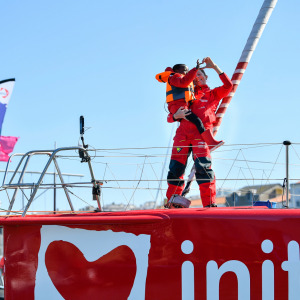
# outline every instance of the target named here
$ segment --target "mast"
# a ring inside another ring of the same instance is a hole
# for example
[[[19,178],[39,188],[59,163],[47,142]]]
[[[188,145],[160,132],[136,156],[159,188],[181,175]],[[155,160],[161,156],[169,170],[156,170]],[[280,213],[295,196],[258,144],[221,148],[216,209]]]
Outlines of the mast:
[[[223,99],[216,113],[216,121],[213,130],[215,136],[220,126],[223,117],[231,100],[233,97],[241,80],[246,69],[251,59],[253,53],[263,32],[266,25],[275,7],[277,0],[265,0],[260,10],[256,20],[251,31],[236,68],[232,77],[233,86],[232,90],[227,97]]]
[[[248,65],[260,38],[278,0],[264,0],[263,4],[261,8],[251,31],[236,68],[232,77],[233,86],[232,90],[227,97],[223,98],[223,99],[216,113],[216,121],[213,130],[214,135],[216,134],[220,126],[223,117],[231,100],[233,97]],[[182,194],[184,196],[189,192],[191,183],[195,177],[195,165],[193,165],[185,188]]]

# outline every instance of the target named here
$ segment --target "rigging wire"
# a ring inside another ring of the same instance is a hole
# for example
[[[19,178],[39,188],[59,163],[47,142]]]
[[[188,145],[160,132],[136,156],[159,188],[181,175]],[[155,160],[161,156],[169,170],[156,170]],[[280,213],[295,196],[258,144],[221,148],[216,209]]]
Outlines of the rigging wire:
[[[289,145],[291,146],[299,160],[300,160],[300,158],[297,151],[296,150],[293,146],[293,144]]]
[[[125,180],[119,179],[108,179],[104,181],[108,183],[129,182],[136,182],[134,181],[149,183],[147,182],[151,182],[155,183],[161,181],[166,183],[167,179],[144,179],[146,180],[140,179],[135,179],[130,180],[124,179]],[[62,189],[65,187],[71,187],[86,188],[91,187],[94,185],[90,182],[76,182],[72,183],[67,183],[69,184],[63,183],[65,184],[56,183],[57,189]],[[279,181],[283,179],[281,178],[268,178],[264,179],[260,178],[246,178],[244,175],[244,179],[240,178],[218,178],[219,181],[237,181],[239,180],[246,181],[250,180],[259,181],[263,180],[268,181]],[[49,183],[44,183],[46,184],[40,184],[40,189],[54,189],[53,184]],[[3,191],[9,189],[19,189],[17,188],[19,187],[16,186],[12,187],[3,187],[0,191]],[[29,186],[22,186],[22,189],[30,189],[33,187]],[[290,178],[290,180],[295,181],[300,181],[300,178]],[[176,182],[180,180],[176,179],[169,179],[169,181],[171,181]],[[106,188],[102,185],[102,189]],[[134,188],[136,187],[132,187],[130,188]]]
[[[130,153],[118,152],[115,151],[130,150],[140,150],[161,149],[170,149],[173,147],[171,146],[165,146],[163,147],[150,147],[130,148],[120,148],[100,149],[91,149],[93,150],[86,149],[86,151],[104,152],[109,153],[121,154],[125,155],[126,154],[134,156],[136,155],[139,156],[143,154]],[[234,147],[238,146],[240,148],[236,149],[227,149],[229,150],[222,149],[218,149],[213,152],[215,153],[233,151],[241,149],[241,146],[249,146],[251,147],[243,148],[244,150],[271,146],[277,145],[282,143],[258,143],[256,144],[225,144],[221,147],[230,147],[234,146]],[[73,156],[57,155],[57,157],[76,157],[78,156]],[[189,148],[197,147],[197,145],[191,146],[193,145],[189,146],[182,146],[182,148],[190,147]],[[99,157],[105,157],[102,155],[100,156],[96,156]],[[146,155],[150,156],[149,154]]]
[[[245,160],[239,159],[225,158],[216,157],[212,158],[215,160],[219,160],[230,161],[235,160],[238,162],[245,162]],[[248,163],[255,163],[266,164],[270,164],[274,165],[274,163],[275,162],[267,161],[247,160]],[[112,165],[116,165],[120,166],[121,165],[137,165],[140,163],[130,163],[132,164],[119,162],[117,163],[111,163],[111,162],[108,164]],[[117,158],[115,157],[121,158],[125,158],[123,157],[130,158],[127,156],[106,156],[106,158]],[[142,158],[149,157],[147,158],[154,157],[165,157],[163,156],[152,156],[147,155],[143,156],[139,156],[137,157]],[[104,165],[108,163],[106,162],[95,162],[95,161],[92,163],[97,164],[102,164]],[[298,164],[289,164],[290,166],[299,167],[300,167],[300,165]],[[153,162],[151,163],[145,163],[148,164],[161,164],[161,162]],[[285,165],[285,163],[276,163],[276,165]],[[67,159],[68,158],[61,158],[63,159]],[[182,154],[177,154],[180,155],[184,155]],[[72,160],[73,159],[68,159],[70,160]],[[252,170],[254,169],[252,168],[251,168]],[[78,161],[80,160],[75,160]]]
[[[139,150],[156,149],[163,149],[170,148],[172,147],[160,146],[161,147],[155,146],[157,147],[134,147],[130,148],[126,147],[122,148],[104,148],[94,149],[97,151],[117,150]],[[283,143],[252,143],[248,144],[225,144],[221,147],[239,146],[253,146],[272,145],[280,145]],[[189,147],[187,146],[182,146],[185,147]]]
[[[242,154],[247,165],[249,171],[253,179],[255,178],[254,177],[251,171],[251,167],[250,169],[247,159],[245,158],[243,150],[241,150],[241,154]],[[254,180],[253,180],[253,184],[254,184]]]
[[[174,123],[171,129],[171,133],[170,136],[167,150],[166,155],[164,162],[162,166],[161,177],[162,180],[163,176],[163,175],[165,171],[165,167],[167,162],[167,156],[168,158],[170,154],[169,153],[170,149],[173,149],[173,145],[172,148],[170,147],[172,142],[172,139],[176,125]],[[154,206],[154,210],[157,205],[157,204],[159,193],[161,186],[162,182],[160,182],[157,191]],[[178,122],[177,127],[178,129],[179,124]],[[162,194],[162,198],[163,200],[163,196]]]
[[[108,168],[111,173],[115,179],[115,180],[119,187],[120,187],[119,182],[119,180],[116,180],[115,176],[114,175],[114,174],[109,166],[108,167]],[[124,193],[122,192],[123,195],[126,200],[127,204],[128,202],[128,200]]]
[[[140,184],[144,169],[145,165],[144,163],[142,169],[141,173],[140,178],[134,191],[133,192],[131,197],[127,204],[127,205],[125,209],[126,211],[131,201],[132,200],[135,193],[139,185]],[[145,162],[147,158],[145,158],[144,162]]]
[[[80,197],[75,194],[69,189],[67,189],[69,193],[70,193],[77,198],[89,206],[94,206],[84,200]]]
[[[154,164],[161,164],[161,162],[146,162],[148,159],[158,157],[156,154],[146,155],[141,155],[133,154],[140,158],[145,158],[142,167],[140,163],[124,164],[125,165],[130,165],[137,166],[137,171],[141,169],[140,177],[132,180],[130,179],[117,179],[113,171],[110,166],[114,164],[109,162],[101,162],[95,161],[99,156],[97,155],[98,151],[104,151],[105,149],[100,150],[98,149],[89,149],[89,151],[94,151],[93,163],[105,165],[103,177],[103,181],[117,184],[117,186],[103,186],[102,189],[133,190],[129,201],[125,194],[122,192],[127,203],[126,210],[134,199],[137,190],[149,190],[152,200],[153,198],[152,190],[157,190],[163,196],[162,191],[166,190],[160,186],[166,179],[159,180],[154,168]],[[280,142],[281,147],[276,159],[275,162],[247,160],[244,151],[247,149],[252,148],[267,147],[280,144],[278,143],[267,143],[265,144],[240,144],[243,145],[252,146],[245,148],[241,147],[238,152],[235,158],[214,157],[214,160],[225,161],[232,161],[231,167],[224,179],[218,179],[218,181],[223,181],[219,189],[222,189],[226,181],[235,181],[235,188],[238,181],[245,181],[249,185],[248,180],[253,180],[253,185],[256,180],[260,180],[260,184],[262,187],[263,182],[270,183],[269,181],[282,180],[282,178],[277,179],[271,177],[276,166],[283,165],[285,164],[278,162],[283,146]],[[85,188],[93,184],[90,182],[83,182],[77,183],[71,183],[57,184],[57,188],[69,187],[70,188]],[[272,164],[271,171],[264,169],[259,169],[250,167],[251,163],[264,164]],[[149,179],[146,172],[146,165],[150,165],[154,175],[155,179]],[[45,183],[40,186],[41,189],[47,189],[39,195],[35,197],[34,201],[47,191],[49,189],[51,189],[50,184]],[[228,178],[233,168],[239,168],[238,178]],[[253,171],[262,170],[262,178],[258,179],[254,179]],[[147,148],[120,148],[123,149],[133,149],[137,150],[167,148],[169,147],[149,147]],[[131,187],[121,187],[119,182],[137,183]],[[88,205],[91,205],[68,189],[67,189],[70,193]],[[242,169],[247,169],[251,175],[252,178],[247,178]],[[28,199],[23,190],[24,189],[32,188],[32,186],[22,186],[22,194]],[[108,171],[109,170],[113,177],[113,179],[105,179]],[[237,162],[244,162],[248,167],[236,166]],[[158,188],[151,187],[150,182],[155,183],[160,183]],[[5,185],[1,190],[5,190],[9,202],[11,201]],[[59,156],[59,158],[73,160],[71,156]],[[300,158],[294,146],[292,146],[299,160]],[[238,159],[241,154],[244,159]],[[223,150],[218,153],[226,152],[228,150]],[[146,186],[141,186],[141,183],[145,183]],[[160,157],[167,157],[170,155],[164,155]],[[288,165],[300,166],[296,164],[290,164]],[[108,158],[111,156],[101,156],[102,157]],[[189,159],[188,164],[190,164],[192,160]],[[241,174],[245,178],[239,178]],[[266,170],[270,174],[267,176]],[[238,151],[230,149],[229,151]],[[300,180],[296,178],[291,180]],[[118,149],[112,149],[115,150],[121,151]],[[164,168],[162,172],[165,172]]]
[[[269,179],[272,174],[273,171],[277,162],[282,150],[283,146],[282,144],[281,147],[275,162],[271,171],[268,178]]]
[[[221,188],[223,188],[223,186],[225,183],[232,169],[235,162],[239,155],[240,151],[239,151],[236,156],[236,158],[233,162],[231,166],[229,171],[228,172],[226,177],[222,185],[221,184]]]
[[[148,188],[150,188],[150,182],[146,173],[144,173],[144,176],[146,179],[145,178]],[[155,200],[155,198],[152,192],[152,190],[149,190],[149,192],[153,200],[154,202]]]
[[[155,203],[153,208],[155,209],[157,205],[158,193],[159,191],[161,195],[162,200],[164,196],[163,195],[161,187],[162,183],[162,180],[159,184],[158,189],[157,187],[157,191],[158,191],[155,199]],[[151,163],[151,167],[156,179],[158,180],[158,177],[154,169],[152,164]],[[162,175],[165,171],[165,164],[162,164]]]

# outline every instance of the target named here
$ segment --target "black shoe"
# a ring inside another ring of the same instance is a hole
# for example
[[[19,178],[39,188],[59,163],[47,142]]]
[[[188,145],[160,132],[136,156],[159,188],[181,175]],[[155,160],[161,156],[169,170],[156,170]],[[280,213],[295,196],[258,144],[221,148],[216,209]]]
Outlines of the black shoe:
[[[207,208],[212,207],[216,207],[218,206],[214,203],[211,204],[204,207]]]

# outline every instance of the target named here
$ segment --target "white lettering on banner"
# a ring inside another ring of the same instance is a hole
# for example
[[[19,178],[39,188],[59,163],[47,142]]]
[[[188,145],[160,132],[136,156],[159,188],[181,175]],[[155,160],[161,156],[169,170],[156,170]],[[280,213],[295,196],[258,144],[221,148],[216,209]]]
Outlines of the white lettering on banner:
[[[238,286],[238,300],[250,300],[250,274],[248,268],[243,262],[236,260],[231,260],[224,263],[219,268],[215,261],[212,260],[207,263],[206,271],[207,295],[207,300],[219,300],[219,290],[220,280],[223,275],[228,272],[233,272],[237,276]],[[295,240],[288,243],[288,260],[283,262],[281,266],[283,270],[288,272],[288,300],[298,300],[300,292],[300,262],[299,245]],[[262,262],[262,300],[275,300],[274,277],[274,263],[268,259]],[[182,300],[191,300],[195,299],[194,294],[194,285],[195,281],[194,274],[194,264],[190,261],[184,261],[181,268],[182,296]],[[182,253],[189,254],[193,251],[194,244],[191,241],[187,240],[181,244]],[[261,245],[262,251],[267,254],[271,253],[273,250],[273,243],[269,240],[264,240]]]
[[[262,300],[274,300],[274,266],[273,262],[269,260],[265,260],[262,265]]]
[[[262,265],[262,300],[274,300],[274,266],[273,262],[269,260],[265,260]],[[261,245],[262,251],[265,253],[271,253],[273,250],[273,243],[269,240],[264,240]]]
[[[238,300],[250,300],[250,276],[249,271],[246,265],[239,261],[235,260],[231,260],[224,263],[218,268],[216,261],[209,261],[207,264],[206,275],[207,273],[207,300],[215,300],[219,299],[219,288],[220,280],[223,274],[227,272],[233,272],[236,274],[238,282]]]
[[[131,249],[135,256],[136,262],[136,272],[134,282],[128,299],[131,300],[139,299],[140,300],[145,299],[145,291],[148,263],[148,257],[151,244],[150,243],[150,235],[143,234],[137,235],[132,233],[120,232],[113,232],[112,230],[102,231],[89,230],[77,228],[72,228],[56,225],[44,225],[41,229],[41,244],[38,256],[38,266],[36,274],[35,293],[35,299],[40,300],[64,299],[53,284],[48,273],[45,261],[45,257],[48,246],[55,241],[65,241],[71,243],[77,247],[88,261],[94,261],[104,255],[116,248],[122,245],[126,245]]]
[[[288,245],[288,261],[284,261],[281,266],[283,270],[288,272],[288,293],[289,297],[288,300],[295,300],[299,299],[300,289],[300,269],[299,248],[299,244],[295,241],[290,241]]]
[[[193,300],[195,299],[194,294],[194,266],[192,262],[190,261],[184,261],[182,265],[181,271],[182,285],[182,300]],[[192,242],[188,240],[187,240],[182,243],[181,248],[183,253],[186,254],[191,254],[193,250],[194,246]]]

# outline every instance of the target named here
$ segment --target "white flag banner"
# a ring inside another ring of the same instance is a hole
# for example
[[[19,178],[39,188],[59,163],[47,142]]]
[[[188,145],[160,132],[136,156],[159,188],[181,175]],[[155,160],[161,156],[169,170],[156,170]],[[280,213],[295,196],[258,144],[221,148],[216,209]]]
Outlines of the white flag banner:
[[[14,77],[13,79],[9,79],[0,81],[0,134],[1,136],[2,126],[3,122],[7,107],[8,104],[11,97],[12,92],[14,87],[15,81]]]
[[[7,105],[9,101],[14,87],[15,81],[14,77],[13,79],[9,79],[0,81],[0,103],[3,104]]]
[[[15,82],[15,81],[14,77],[13,79],[9,79],[0,81],[0,161],[8,161],[9,157],[9,155],[8,154],[12,152],[16,143],[18,139],[17,137],[9,136],[2,136],[1,132],[2,130],[2,126],[7,107],[11,97]]]

